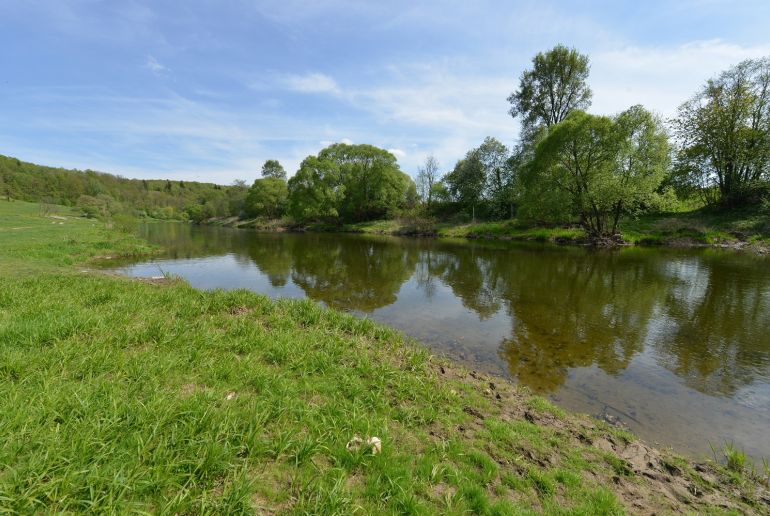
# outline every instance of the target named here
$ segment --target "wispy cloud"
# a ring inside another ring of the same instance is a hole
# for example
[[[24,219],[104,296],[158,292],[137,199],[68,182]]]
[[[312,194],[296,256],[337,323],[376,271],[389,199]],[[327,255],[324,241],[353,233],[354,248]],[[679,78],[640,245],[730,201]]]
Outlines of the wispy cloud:
[[[283,81],[290,91],[304,93],[320,93],[333,94],[337,95],[342,92],[336,81],[331,76],[321,73],[315,72],[302,75],[289,75],[284,78]]]
[[[146,60],[145,67],[157,75],[161,75],[170,72],[168,68],[160,63],[154,56],[148,55]]]
[[[674,2],[654,0],[644,10],[619,1],[576,7],[565,0],[435,0],[376,2],[349,0],[242,0],[235,2],[186,1],[183,6],[149,0],[116,2],[36,0],[27,2],[0,2],[0,16],[11,29],[0,34],[4,64],[12,71],[0,96],[0,151],[27,159],[82,168],[97,168],[133,176],[185,177],[229,182],[235,178],[253,179],[265,158],[279,159],[290,173],[308,155],[333,142],[369,143],[392,150],[404,170],[414,173],[427,155],[434,154],[447,170],[472,147],[491,135],[508,145],[515,142],[520,124],[509,116],[507,99],[534,53],[561,42],[589,54],[592,63],[593,113],[614,113],[639,102],[668,117],[710,77],[744,58],[770,54],[766,33],[770,3],[760,0],[740,2],[689,0]],[[146,80],[150,72],[165,80]]]
[[[639,103],[667,117],[673,116],[678,106],[692,96],[708,79],[742,60],[770,55],[770,45],[740,45],[717,40],[693,41],[678,45],[658,46],[624,46],[597,52],[591,55],[592,67],[590,81],[594,91],[593,112],[613,113]]]

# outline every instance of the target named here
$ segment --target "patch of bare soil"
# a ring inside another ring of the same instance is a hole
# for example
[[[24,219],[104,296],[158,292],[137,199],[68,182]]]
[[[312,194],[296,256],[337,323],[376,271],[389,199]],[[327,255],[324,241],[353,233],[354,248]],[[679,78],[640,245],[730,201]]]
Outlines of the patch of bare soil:
[[[595,451],[598,458],[611,454],[618,459],[617,464],[625,470],[625,474],[617,474],[611,469],[604,471],[600,468],[586,472],[593,482],[612,490],[629,513],[638,514],[681,513],[708,513],[718,509],[748,514],[770,514],[770,490],[756,480],[745,478],[740,485],[717,464],[690,462],[636,440],[628,442],[613,435],[587,416],[569,415],[565,418],[529,408],[527,402],[532,396],[506,380],[463,369],[461,365],[443,362],[431,364],[437,376],[450,381],[459,381],[483,393],[491,402],[491,408],[463,406],[463,410],[472,417],[469,422],[456,429],[467,436],[481,429],[485,418],[492,417],[507,421],[524,419],[531,423],[557,431],[561,435],[569,435],[571,446],[583,446]],[[535,452],[529,453],[522,453],[529,462],[545,467],[558,462],[558,457],[544,457]]]
[[[205,385],[192,383],[188,383],[181,386],[180,391],[182,397],[188,397],[196,393],[205,389]]]
[[[231,307],[228,311],[229,314],[236,316],[244,315],[249,313],[253,310],[251,308],[244,306],[234,306],[236,307]]]

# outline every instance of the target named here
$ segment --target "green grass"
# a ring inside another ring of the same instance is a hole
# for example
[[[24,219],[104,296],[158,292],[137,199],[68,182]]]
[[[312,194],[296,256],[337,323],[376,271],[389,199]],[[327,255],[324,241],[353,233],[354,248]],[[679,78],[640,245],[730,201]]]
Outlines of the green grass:
[[[154,251],[143,242],[90,221],[65,215],[65,220],[42,217],[34,204],[0,202],[0,420],[0,510],[4,513],[72,512],[117,513],[247,513],[271,511],[305,514],[393,513],[502,514],[532,513],[615,514],[622,512],[622,501],[609,480],[623,463],[572,437],[578,432],[608,433],[540,399],[507,387],[504,402],[495,402],[483,393],[485,383],[467,380],[460,368],[452,380],[439,374],[435,359],[391,329],[302,301],[274,301],[248,291],[197,291],[181,280],[141,281],[101,274],[87,265],[92,258],[145,254]],[[382,453],[373,456],[367,449],[348,451],[346,444],[355,435],[381,437]],[[559,423],[552,426],[537,424],[515,414],[530,410]],[[465,408],[483,412],[483,422]]]
[[[647,215],[623,220],[620,228],[625,242],[635,245],[663,245],[667,246],[700,245],[727,245],[746,244],[765,247],[770,245],[770,214],[759,208],[725,211],[704,209],[683,212]],[[585,231],[576,225],[545,227],[528,224],[515,220],[470,223],[464,224],[434,223],[434,232],[438,237],[497,239],[565,243],[583,243],[588,240]],[[399,220],[380,220],[342,226],[342,230],[361,233],[400,234],[404,232],[404,226]]]
[[[624,242],[633,245],[660,246],[726,245],[731,246],[751,246],[763,249],[770,247],[770,214],[766,208],[758,207],[722,211],[681,203],[683,211],[646,215],[635,218],[628,217],[621,222],[620,229]],[[509,220],[471,223],[460,223],[438,222],[424,218],[407,218],[401,219],[388,219],[338,225],[319,223],[301,226],[304,230],[322,232],[345,232],[396,235],[419,235],[449,238],[489,239],[549,242],[564,244],[583,244],[589,241],[586,232],[576,224],[541,226],[514,219]],[[227,224],[235,227],[254,228],[260,231],[279,231],[292,230],[300,227],[287,219],[275,220],[254,219],[237,221],[229,219]]]
[[[622,228],[624,238],[631,243],[651,245],[678,245],[691,243],[707,245],[722,244],[732,244],[740,242],[763,245],[770,244],[770,214],[758,208],[752,209],[738,209],[730,211],[720,211],[703,209],[687,212],[645,216],[624,221]]]

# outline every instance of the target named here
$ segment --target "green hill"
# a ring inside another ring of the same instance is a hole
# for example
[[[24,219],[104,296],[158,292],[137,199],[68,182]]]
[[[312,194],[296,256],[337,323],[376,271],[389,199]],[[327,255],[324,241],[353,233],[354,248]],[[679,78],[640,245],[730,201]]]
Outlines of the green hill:
[[[50,167],[24,162],[15,158],[0,155],[0,197],[28,201],[80,207],[89,215],[95,216],[125,213],[162,219],[176,219],[222,217],[239,214],[247,189],[242,186],[223,186],[218,184],[185,181],[129,179],[115,175],[91,170],[84,171]]]

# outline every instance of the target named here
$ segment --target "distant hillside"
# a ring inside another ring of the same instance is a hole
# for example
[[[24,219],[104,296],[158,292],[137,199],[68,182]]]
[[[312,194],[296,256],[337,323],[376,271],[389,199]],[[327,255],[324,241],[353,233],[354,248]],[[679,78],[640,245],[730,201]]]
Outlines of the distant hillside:
[[[81,207],[87,215],[106,216],[120,212],[130,212],[135,215],[167,219],[199,219],[211,217],[237,215],[242,209],[247,188],[240,186],[224,186],[208,183],[181,181],[129,179],[114,175],[90,170],[83,171],[43,166],[21,161],[15,158],[0,155],[0,198],[8,198]]]

